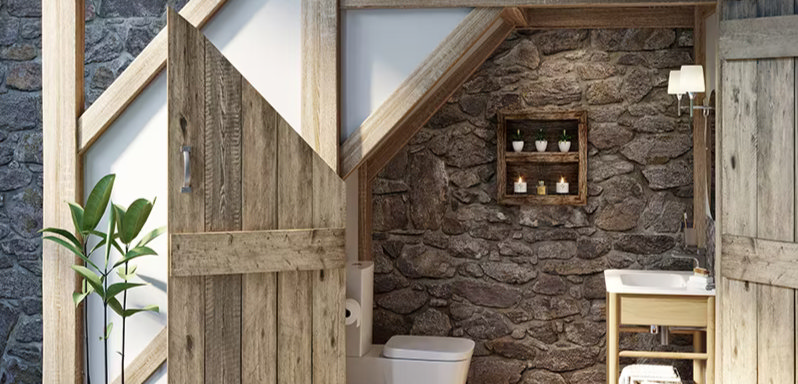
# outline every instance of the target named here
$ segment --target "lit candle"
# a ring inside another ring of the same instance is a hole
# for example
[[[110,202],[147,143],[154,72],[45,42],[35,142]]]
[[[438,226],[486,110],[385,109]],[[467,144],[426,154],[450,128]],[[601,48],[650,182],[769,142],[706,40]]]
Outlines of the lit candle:
[[[527,193],[527,183],[523,181],[523,179],[520,175],[518,179],[514,184],[514,193],[519,194],[523,194]]]
[[[569,184],[565,181],[564,177],[561,177],[560,181],[556,183],[556,192],[559,194],[568,194],[569,192]]]

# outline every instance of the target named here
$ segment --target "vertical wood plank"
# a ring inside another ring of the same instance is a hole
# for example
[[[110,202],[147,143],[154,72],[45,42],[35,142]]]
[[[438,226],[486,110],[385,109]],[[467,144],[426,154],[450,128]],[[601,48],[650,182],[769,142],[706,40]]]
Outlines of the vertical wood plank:
[[[337,174],[339,166],[340,122],[339,107],[340,102],[339,93],[340,86],[339,55],[339,8],[337,0],[302,0],[301,8],[302,18],[302,101],[301,112],[303,137]]]
[[[278,353],[278,384],[311,383],[312,375],[311,355],[312,351],[312,272],[280,272],[278,276]],[[312,225],[313,217],[312,207],[308,203],[313,199],[312,190],[312,161],[313,151],[305,142],[290,126],[281,125],[278,129],[278,229],[308,228]]]
[[[71,216],[66,201],[82,201],[82,165],[78,156],[77,131],[77,120],[83,109],[84,1],[43,0],[42,5],[42,82],[44,90],[42,98],[43,146],[43,227],[72,228]],[[80,261],[68,251],[51,242],[45,241],[42,246],[42,271],[43,335],[44,342],[42,370],[44,382],[60,384],[83,383],[84,363],[82,308],[74,308],[71,293],[79,287],[80,281],[70,266]]]
[[[707,214],[706,210],[708,197],[707,192],[706,176],[708,172],[705,129],[706,119],[701,111],[695,111],[693,119],[693,126],[694,186],[693,217],[698,247],[705,248],[707,240],[706,236]],[[695,63],[707,67],[705,38],[706,30],[706,23],[704,11],[700,8],[696,8],[693,33],[694,37],[694,55]],[[703,105],[705,96],[703,93],[696,96],[696,105]]]
[[[795,79],[793,59],[760,59],[757,64],[757,87],[758,167],[757,171],[758,207],[757,237],[771,240],[793,241],[795,229],[795,168],[783,166],[794,162],[795,122]],[[793,289],[775,287],[762,284],[758,288],[757,308],[758,312],[758,378],[760,383],[792,383],[796,381],[795,366],[795,297]],[[780,16],[794,13],[794,0],[757,0],[757,15],[761,17]]]
[[[241,154],[241,76],[212,44],[205,43],[205,169],[205,231],[241,230],[242,181]],[[205,276],[205,382],[210,383],[241,383],[241,327],[242,275]]]
[[[756,236],[757,213],[756,205],[750,203],[757,201],[757,190],[751,181],[756,179],[756,147],[756,110],[757,106],[756,83],[756,62],[734,62],[724,62],[722,69],[722,142],[721,192],[723,233],[751,236]],[[741,383],[756,383],[757,351],[754,347],[757,341],[756,320],[756,284],[732,280],[722,277],[720,286],[723,292],[721,305],[723,341],[721,353],[724,378],[731,377],[738,378]]]
[[[716,382],[715,372],[716,354],[716,322],[717,318],[716,313],[716,297],[709,297],[707,304],[707,327],[706,350],[708,357],[704,370],[706,374],[706,384],[715,384]],[[721,381],[717,381],[717,383],[721,383]]]
[[[358,232],[358,259],[364,261],[369,261],[373,259],[372,252],[372,226],[373,222],[372,207],[373,202],[372,187],[372,182],[368,173],[369,165],[363,165],[358,170]]]
[[[345,326],[344,322],[345,306],[345,268],[312,271],[313,311],[313,338],[312,342],[313,384],[342,384],[346,382],[345,367]],[[345,184],[320,156],[313,156],[313,228],[344,228],[346,209],[345,202]]]
[[[277,113],[248,82],[244,81],[242,87],[243,156],[242,163],[243,188],[242,193],[242,230],[277,229],[277,136],[278,124],[286,124]],[[242,384],[276,383],[277,378],[277,273],[264,273],[262,274],[245,274],[242,278]]]
[[[168,228],[169,233],[187,233],[204,231],[204,173],[200,171],[204,168],[204,130],[205,122],[204,107],[205,103],[204,52],[205,41],[201,34],[170,8],[168,14],[168,83]],[[168,321],[168,344],[169,384],[204,383],[205,349],[204,306],[204,277],[177,278],[170,275],[168,282],[168,303],[192,303],[192,305],[170,305]],[[180,193],[183,182],[183,159],[181,151],[182,146],[191,146],[190,166],[192,170],[191,193]]]
[[[619,374],[619,336],[620,314],[620,305],[617,293],[607,293],[607,344],[607,383],[617,383]]]

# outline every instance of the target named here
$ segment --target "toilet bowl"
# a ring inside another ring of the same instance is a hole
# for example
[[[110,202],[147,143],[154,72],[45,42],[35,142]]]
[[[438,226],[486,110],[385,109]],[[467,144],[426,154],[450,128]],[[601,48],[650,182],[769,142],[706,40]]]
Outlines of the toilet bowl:
[[[462,338],[423,336],[394,336],[384,345],[373,345],[365,355],[359,357],[353,356],[347,357],[347,384],[462,384],[466,382],[469,366],[475,343],[471,340]]]

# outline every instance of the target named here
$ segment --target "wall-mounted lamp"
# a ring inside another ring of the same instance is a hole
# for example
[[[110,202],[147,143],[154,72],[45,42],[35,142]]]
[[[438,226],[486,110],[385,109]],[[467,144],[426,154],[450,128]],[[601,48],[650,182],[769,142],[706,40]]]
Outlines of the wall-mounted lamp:
[[[680,102],[683,94],[687,93],[690,100],[690,116],[693,117],[694,101],[696,94],[705,92],[705,83],[702,65],[683,65],[679,71],[671,71],[669,77],[668,94],[675,94],[678,101],[678,112],[681,117],[681,107]]]

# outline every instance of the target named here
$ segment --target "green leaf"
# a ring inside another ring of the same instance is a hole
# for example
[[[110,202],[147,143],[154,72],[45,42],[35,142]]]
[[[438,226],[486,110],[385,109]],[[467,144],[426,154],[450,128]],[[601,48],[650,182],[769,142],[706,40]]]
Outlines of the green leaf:
[[[85,213],[83,219],[83,225],[81,228],[85,231],[93,230],[98,224],[107,207],[112,191],[115,178],[115,174],[109,174],[102,178],[94,187],[86,201]]]
[[[80,275],[88,281],[88,283],[101,297],[105,297],[102,283],[102,279],[96,274],[90,270],[82,266],[76,265],[71,265],[72,269],[76,271]]]
[[[111,332],[113,328],[113,322],[110,322],[106,327],[105,334],[104,338],[107,339],[110,337]]]
[[[150,255],[157,255],[157,253],[152,249],[148,247],[137,247],[128,251],[123,258],[115,263],[113,267],[115,268],[128,262],[139,257]]]
[[[159,313],[159,307],[155,305],[151,305],[146,307],[138,309],[128,309],[124,311],[124,313],[123,317],[129,317],[136,314],[136,313],[145,312],[150,312]]]
[[[75,305],[75,307],[78,307],[83,300],[91,293],[87,292],[81,293],[79,292],[74,292],[73,295],[73,301]]]
[[[146,285],[142,283],[133,283],[124,282],[120,283],[116,283],[109,286],[106,291],[106,297],[114,297],[118,294],[124,291],[137,287]]]
[[[83,254],[82,250],[76,248],[73,244],[69,243],[62,239],[57,237],[51,236],[46,236],[42,239],[52,241],[60,245],[69,250],[74,254],[80,258],[88,265],[98,270],[100,269],[87,257]]]
[[[97,231],[90,231],[90,233],[101,238],[101,241],[93,247],[89,255],[93,254],[96,250],[105,245],[107,234]],[[114,241],[112,242],[112,246],[121,254],[125,254],[121,247],[116,240],[118,239],[118,234],[115,233],[113,237],[114,237]]]
[[[137,245],[137,247],[140,247],[145,246],[150,242],[161,235],[166,232],[167,228],[166,226],[162,226],[162,227],[157,228],[143,236]]]
[[[126,209],[121,206],[116,204],[112,204],[112,208],[115,212],[116,216],[117,234],[118,237],[124,230],[123,223],[124,218],[126,215]]]
[[[76,238],[74,234],[66,230],[58,228],[45,228],[38,231],[41,233],[52,233],[60,235],[64,237],[75,245],[78,249],[82,249],[82,245],[78,239]]]
[[[119,315],[124,317],[124,310],[122,306],[119,302],[115,297],[109,297],[106,302],[108,306],[112,308],[113,311]]]
[[[108,221],[108,229],[106,233],[105,258],[105,263],[106,269],[110,258],[111,249],[114,242],[114,235],[116,216],[116,212],[113,208],[110,211],[110,217]]]
[[[68,203],[70,210],[73,223],[75,227],[75,231],[81,234],[83,231],[84,213],[84,209],[79,205],[75,203]]]
[[[134,265],[129,267],[129,268],[126,274],[125,269],[125,267],[120,267],[117,269],[117,273],[120,278],[125,281],[128,281],[135,277],[137,267],[138,266]]]
[[[136,199],[128,208],[123,219],[123,224],[120,228],[120,239],[122,243],[129,244],[137,237],[147,220],[154,204],[145,199]]]

